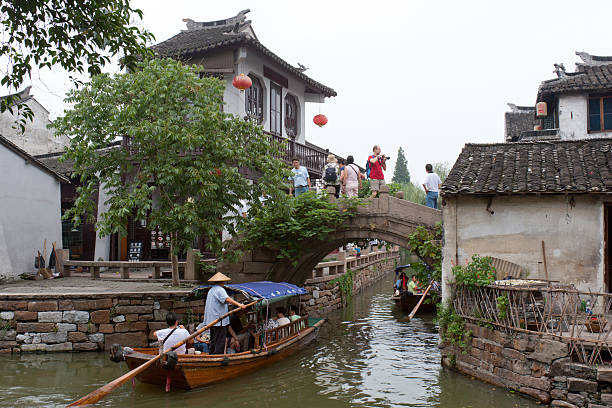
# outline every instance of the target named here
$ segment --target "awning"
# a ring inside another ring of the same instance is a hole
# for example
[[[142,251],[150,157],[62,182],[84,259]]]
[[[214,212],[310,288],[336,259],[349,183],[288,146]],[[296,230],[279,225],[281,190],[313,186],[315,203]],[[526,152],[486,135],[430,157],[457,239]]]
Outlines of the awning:
[[[231,293],[240,293],[249,299],[253,300],[262,299],[268,301],[263,303],[271,303],[285,299],[289,297],[308,294],[304,288],[285,282],[256,281],[252,282],[237,284],[226,284],[222,286]],[[213,285],[205,285],[194,289],[192,293],[192,298],[205,298],[208,291]]]

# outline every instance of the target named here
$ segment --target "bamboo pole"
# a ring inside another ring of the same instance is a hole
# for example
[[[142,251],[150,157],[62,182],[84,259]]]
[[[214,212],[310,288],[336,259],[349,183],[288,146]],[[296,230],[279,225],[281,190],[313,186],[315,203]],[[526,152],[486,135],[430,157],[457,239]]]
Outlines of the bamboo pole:
[[[198,330],[185,339],[176,344],[169,350],[158,355],[150,360],[109,383],[101,387],[67,406],[70,407],[84,406],[94,404],[103,398],[111,392],[126,382],[147,369],[170,351],[173,351],[183,345],[189,340],[194,338],[210,328],[225,318],[233,314],[242,309],[243,308],[236,308],[220,317],[204,327]],[[245,309],[256,304],[259,300],[246,304]]]
[[[545,278],[548,282],[549,278],[547,267],[547,262],[546,258],[545,245],[544,241],[541,241],[542,249],[543,263],[545,275]]]
[[[433,281],[431,281],[429,285],[426,289],[421,298],[408,317],[408,320],[410,320],[415,317],[414,316],[423,302],[427,294],[431,288],[433,283]]]

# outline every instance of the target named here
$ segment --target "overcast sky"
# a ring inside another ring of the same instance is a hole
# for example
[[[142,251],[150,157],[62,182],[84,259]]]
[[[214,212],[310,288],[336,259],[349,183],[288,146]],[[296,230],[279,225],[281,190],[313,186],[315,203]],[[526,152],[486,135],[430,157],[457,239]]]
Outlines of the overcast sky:
[[[583,3],[572,1],[381,1],[362,3],[351,1],[281,1],[237,0],[222,2],[141,0],[132,3],[144,11],[143,25],[155,35],[157,42],[165,40],[185,28],[182,18],[207,21],[230,17],[247,8],[252,9],[248,16],[260,42],[294,66],[299,62],[310,68],[306,73],[314,79],[335,89],[339,96],[327,100],[325,104],[308,104],[306,138],[311,142],[344,156],[352,153],[362,167],[374,143],[382,145],[382,151],[396,159],[398,146],[405,149],[412,181],[422,181],[426,162],[447,161],[452,165],[465,142],[503,142],[503,115],[509,102],[521,105],[534,105],[539,82],[553,77],[553,63],[562,61],[570,72],[578,60],[575,51],[584,51],[597,55],[612,55],[609,30],[609,19],[612,2],[591,0]],[[61,114],[63,94],[70,88],[67,76],[56,69],[54,73],[42,72],[34,81],[34,95],[56,116]],[[318,128],[311,121],[320,110],[330,121],[324,128]],[[394,159],[385,177],[391,179]]]

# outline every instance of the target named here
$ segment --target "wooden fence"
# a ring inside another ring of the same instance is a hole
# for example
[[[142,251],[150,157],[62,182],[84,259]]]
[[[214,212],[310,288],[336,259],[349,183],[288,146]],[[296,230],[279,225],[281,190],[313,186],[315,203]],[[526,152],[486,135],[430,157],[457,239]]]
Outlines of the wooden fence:
[[[456,313],[465,320],[480,325],[491,325],[504,332],[515,332],[548,336],[568,343],[573,360],[586,364],[612,364],[612,294],[587,292],[578,291],[571,286],[541,281],[535,281],[518,286],[504,285],[492,285],[484,287],[469,288],[461,285],[453,285],[453,305]]]

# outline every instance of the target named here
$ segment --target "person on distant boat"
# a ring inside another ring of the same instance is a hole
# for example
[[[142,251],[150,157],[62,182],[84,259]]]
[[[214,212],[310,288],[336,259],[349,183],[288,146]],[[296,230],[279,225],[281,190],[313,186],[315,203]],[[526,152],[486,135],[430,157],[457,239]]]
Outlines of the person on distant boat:
[[[295,310],[292,306],[289,310],[289,318],[292,322],[301,318],[301,316],[297,315]]]
[[[415,295],[419,293],[419,289],[418,287],[419,283],[417,279],[416,275],[412,275],[410,282],[408,284],[408,291]]]
[[[289,324],[291,320],[285,316],[285,312],[284,308],[277,308],[277,318],[276,322],[279,327],[282,326]]]
[[[157,330],[154,334],[158,340],[159,347],[161,352],[164,352],[171,349],[173,346],[189,337],[190,335],[188,331],[183,326],[179,324],[177,316],[174,312],[171,311],[166,314],[166,322],[169,328]],[[176,354],[186,354],[186,344],[184,344],[175,350]]]
[[[402,272],[399,276],[398,280],[397,280],[395,285],[396,289],[401,290],[406,290],[407,288],[407,278],[404,272]]]
[[[229,296],[223,286],[224,283],[232,280],[218,271],[213,277],[207,281],[214,284],[208,293],[205,306],[204,319],[204,324],[208,325],[220,317],[228,312],[228,304],[245,309],[245,305],[236,301]],[[230,323],[229,318],[225,317],[222,321],[215,324],[210,330],[210,335],[209,354],[224,354],[225,348],[225,342],[227,334],[227,329]]]

